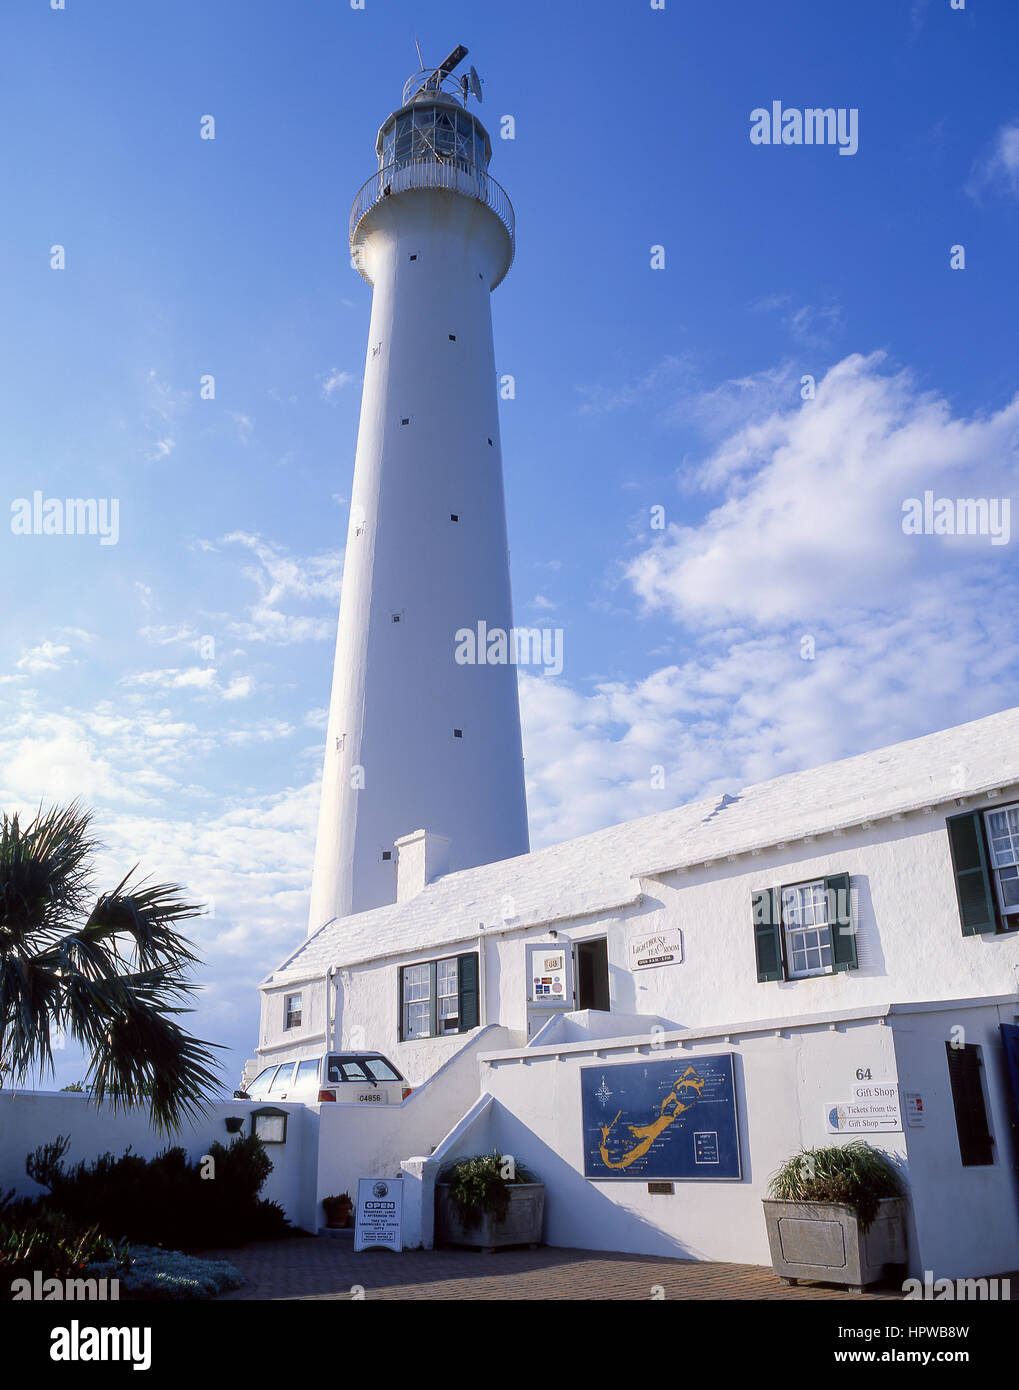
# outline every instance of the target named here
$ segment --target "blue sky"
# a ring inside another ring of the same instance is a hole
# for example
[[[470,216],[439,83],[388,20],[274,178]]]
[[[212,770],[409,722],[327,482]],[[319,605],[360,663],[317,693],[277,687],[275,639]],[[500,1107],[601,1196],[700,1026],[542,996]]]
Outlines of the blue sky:
[[[462,41],[483,77],[495,176],[517,209],[518,258],[493,300],[498,368],[517,384],[500,408],[517,622],[563,628],[566,667],[556,680],[525,673],[521,688],[534,845],[982,715],[1015,703],[1016,541],[902,534],[902,501],[915,496],[1010,498],[1016,493],[1019,371],[1015,255],[1019,225],[1019,10],[1001,0],[906,0],[818,6],[807,0],[492,6],[327,0],[84,4],[18,0],[3,15],[0,399],[5,495],[119,499],[119,539],[1,534],[0,797],[10,810],[78,795],[94,808],[105,884],[136,861],[214,905],[194,934],[208,963],[194,1031],[227,1045],[230,1082],[256,1041],[256,982],[303,937],[370,293],[347,263],[349,203],[375,166],[374,137],[415,66],[414,36],[431,62]],[[860,149],[751,144],[751,110],[772,104],[857,109]],[[59,1083],[81,1074],[78,1058],[58,1053]],[[504,114],[515,117],[515,140],[498,138]],[[965,270],[949,268],[952,246],[965,246]]]

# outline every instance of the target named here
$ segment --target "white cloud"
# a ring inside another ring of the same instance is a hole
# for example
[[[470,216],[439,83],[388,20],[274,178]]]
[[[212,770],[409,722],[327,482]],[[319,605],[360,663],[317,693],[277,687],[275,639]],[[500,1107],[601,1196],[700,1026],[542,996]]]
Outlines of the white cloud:
[[[951,497],[1010,497],[1019,481],[1019,398],[987,417],[954,418],[944,399],[918,391],[908,373],[885,374],[881,353],[864,358],[855,354],[836,365],[818,385],[816,398],[746,425],[717,449],[700,470],[704,485],[722,489],[726,499],[698,524],[671,524],[659,539],[630,562],[625,574],[644,603],[688,622],[739,620],[768,623],[795,619],[816,622],[883,602],[894,592],[921,591],[947,573],[981,565],[1004,581],[1008,547],[991,548],[987,537],[906,536],[902,531],[903,502],[929,491]]]
[[[251,417],[238,412],[230,411],[230,417],[234,422],[239,440],[243,443],[247,444],[253,429],[254,421]]]
[[[577,391],[584,398],[578,412],[584,414],[601,414],[627,407],[645,399],[666,384],[687,377],[691,371],[690,358],[668,354],[660,363],[635,380],[608,386],[577,386]]]
[[[254,679],[250,676],[234,677],[223,691],[223,699],[230,701],[247,698],[251,694],[255,687]]]
[[[224,537],[224,542],[242,545],[254,556],[258,567],[248,567],[245,572],[258,589],[258,596],[249,611],[248,620],[231,622],[231,629],[243,640],[284,644],[310,640],[325,640],[334,637],[342,567],[342,553],[332,551],[310,556],[292,556],[258,536],[237,532]],[[283,602],[315,606],[321,611],[310,613],[284,612]]]
[[[327,399],[337,392],[358,379],[353,373],[333,368],[326,377],[322,386],[322,395]]]
[[[167,645],[179,643],[197,644],[198,634],[189,624],[178,624],[174,625],[148,625],[139,630],[141,636],[154,645]]]
[[[1019,117],[1000,127],[996,133],[990,153],[975,165],[965,190],[977,200],[981,192],[988,187],[995,187],[1013,196],[1019,197]]]
[[[39,645],[26,651],[15,663],[18,670],[33,675],[46,671],[57,670],[67,664],[65,658],[70,654],[70,646],[58,645],[46,640]]]
[[[217,670],[212,666],[181,669],[174,668],[141,672],[123,678],[123,684],[147,687],[159,687],[165,689],[180,689],[184,688],[208,690],[217,686]]]

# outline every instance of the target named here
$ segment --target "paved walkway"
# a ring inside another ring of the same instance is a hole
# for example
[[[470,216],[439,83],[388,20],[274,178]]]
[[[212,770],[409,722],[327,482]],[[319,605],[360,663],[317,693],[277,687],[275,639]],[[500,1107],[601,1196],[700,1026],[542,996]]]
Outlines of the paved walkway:
[[[536,1250],[510,1249],[489,1254],[459,1249],[405,1252],[398,1256],[378,1249],[354,1254],[349,1238],[323,1236],[253,1244],[236,1251],[203,1252],[207,1257],[227,1259],[250,1281],[240,1289],[220,1296],[220,1301],[301,1299],[320,1300],[352,1299],[363,1289],[365,1299],[444,1300],[650,1300],[658,1287],[669,1300],[892,1299],[903,1296],[896,1288],[856,1295],[831,1285],[784,1286],[768,1267],[684,1261],[644,1256],[543,1247]]]

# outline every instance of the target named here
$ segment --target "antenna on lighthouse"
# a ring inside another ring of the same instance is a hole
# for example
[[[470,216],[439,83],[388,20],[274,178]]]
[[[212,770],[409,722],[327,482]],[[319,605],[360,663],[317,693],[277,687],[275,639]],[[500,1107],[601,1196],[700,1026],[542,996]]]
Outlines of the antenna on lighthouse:
[[[420,66],[420,69],[424,69],[423,57],[421,52],[420,45],[416,37],[415,38],[415,46]]]
[[[408,94],[413,83],[417,81],[419,76],[424,76],[425,80],[413,92],[409,99],[414,100],[423,93],[440,91],[445,80],[468,54],[469,50],[464,45],[457,45],[437,67],[430,69],[422,68],[421,73],[410,80],[405,88],[404,100],[408,101]],[[418,46],[419,62],[422,57]]]

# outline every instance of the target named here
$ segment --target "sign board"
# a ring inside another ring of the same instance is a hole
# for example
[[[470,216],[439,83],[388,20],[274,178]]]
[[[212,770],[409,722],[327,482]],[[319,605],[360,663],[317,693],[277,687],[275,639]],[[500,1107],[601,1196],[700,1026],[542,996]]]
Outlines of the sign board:
[[[581,1068],[581,1090],[585,1177],[589,1179],[680,1179],[740,1179],[741,1171],[736,1100],[732,1053],[696,1056],[678,1052],[670,1058]]]
[[[870,1082],[851,1086],[850,1099],[846,1102],[833,1102],[826,1105],[826,1123],[828,1133],[901,1131],[903,1127],[901,1118],[897,1085],[893,1083],[879,1083]]]
[[[677,928],[667,928],[655,933],[629,936],[627,945],[630,970],[655,968],[682,962],[683,958],[682,931]]]
[[[374,1247],[380,1247],[402,1251],[402,1179],[361,1178],[358,1182],[354,1242],[355,1252]]]
[[[923,1093],[914,1091],[905,1091],[903,1094],[906,1122],[909,1127],[925,1127],[925,1105]]]
[[[532,949],[529,955],[530,970],[529,997],[531,1001],[549,1004],[567,1004],[567,952],[565,948],[539,946]]]

